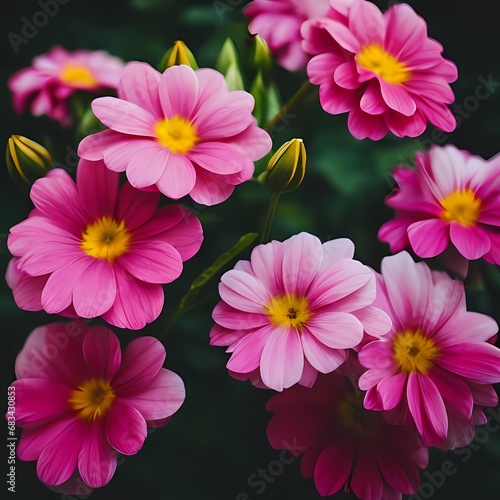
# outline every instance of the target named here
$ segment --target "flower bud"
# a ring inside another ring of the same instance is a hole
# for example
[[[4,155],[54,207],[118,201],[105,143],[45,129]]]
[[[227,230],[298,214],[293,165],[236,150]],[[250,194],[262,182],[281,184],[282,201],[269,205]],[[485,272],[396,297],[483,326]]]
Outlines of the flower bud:
[[[6,155],[6,161],[8,170],[11,177],[17,184],[23,187],[30,186],[39,178],[43,177],[52,167],[53,160],[48,151],[41,145],[25,137],[18,135],[12,135],[8,140]]]
[[[255,66],[261,70],[265,72],[271,67],[272,63],[272,55],[267,43],[260,35],[254,35],[253,38],[253,42],[252,61]]]
[[[172,66],[179,65],[185,65],[189,66],[194,70],[198,69],[199,67],[193,54],[185,44],[181,41],[176,41],[171,49],[168,50],[163,57],[158,67],[159,71],[163,71],[168,68]]]
[[[239,59],[236,47],[231,39],[227,38],[222,47],[216,59],[215,67],[220,73],[224,75],[229,90],[244,90],[244,84],[239,65]]]
[[[304,178],[306,169],[306,151],[302,139],[295,138],[283,144],[274,154],[268,162],[266,184],[271,191],[278,192],[288,192],[297,188],[302,182]]]

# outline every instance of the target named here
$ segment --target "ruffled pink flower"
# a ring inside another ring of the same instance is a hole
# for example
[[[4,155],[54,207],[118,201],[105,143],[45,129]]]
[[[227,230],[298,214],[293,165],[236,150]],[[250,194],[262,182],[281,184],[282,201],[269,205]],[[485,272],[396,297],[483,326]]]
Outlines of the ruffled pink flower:
[[[344,377],[332,373],[327,375],[320,375],[312,388],[296,386],[272,397],[265,408],[275,414],[268,425],[267,434],[271,445],[276,449],[285,449],[295,456],[303,455],[301,462],[301,472],[306,477],[314,477],[316,488],[322,496],[332,495],[343,488],[347,492],[352,491],[362,500],[402,499],[402,493],[409,495],[419,490],[419,469],[427,466],[428,457],[427,449],[421,448],[413,430],[407,426],[394,426],[387,423],[380,414],[363,408],[362,396],[349,388],[350,384]]]
[[[68,104],[69,97],[78,91],[93,92],[99,92],[105,89],[117,89],[124,65],[122,60],[103,51],[93,51],[81,50],[70,52],[60,46],[55,46],[45,54],[35,57],[31,67],[20,70],[9,79],[8,85],[13,94],[13,105],[16,112],[20,113],[29,108],[35,116],[46,115],[67,125],[71,119]]]
[[[482,258],[491,263],[500,264],[500,155],[487,161],[450,145],[442,147],[433,145],[428,153],[420,152],[415,155],[415,170],[402,166],[397,167],[393,174],[398,186],[385,202],[396,210],[396,218],[384,224],[379,231],[379,239],[389,243],[392,251],[397,252],[410,246],[419,257],[428,258],[441,254],[452,244],[464,259],[472,260]]]
[[[444,131],[451,132],[456,126],[456,120],[447,106],[455,100],[449,84],[457,79],[456,65],[442,57],[443,46],[427,36],[426,22],[407,4],[394,4],[383,14],[373,3],[363,0],[330,0],[330,10],[325,18],[306,22],[302,27],[305,50],[313,56],[307,68],[309,78],[312,83],[320,86],[320,102],[325,111],[332,114],[349,113],[348,127],[353,136],[359,139],[368,137],[374,140],[382,139],[390,131],[399,137],[416,137],[423,133],[429,121]]]
[[[148,426],[157,426],[167,421],[181,406],[185,397],[184,385],[180,377],[169,370],[162,368],[166,355],[165,349],[159,341],[151,337],[142,337],[132,340],[122,353],[118,339],[112,331],[102,326],[89,327],[82,321],[64,324],[55,323],[35,329],[30,335],[16,360],[16,381],[11,385],[15,390],[16,402],[15,411],[16,425],[24,429],[16,451],[19,459],[27,461],[37,460],[37,473],[40,480],[48,485],[60,485],[66,491],[88,493],[84,487],[95,488],[106,485],[113,477],[117,464],[117,452],[126,455],[134,455],[140,450],[145,440]]]
[[[194,70],[186,65],[170,67],[162,75],[147,64],[134,62],[127,65],[118,90],[119,98],[105,97],[94,100],[91,106],[95,114],[110,129],[87,137],[81,142],[78,151],[79,155],[89,160],[104,160],[107,167],[116,172],[126,171],[129,182],[138,189],[158,189],[169,198],[178,199],[189,194],[198,203],[211,205],[222,202],[230,196],[235,186],[251,178],[254,170],[253,161],[260,159],[270,151],[272,144],[268,133],[258,127],[252,113],[254,98],[245,91],[228,91],[223,75],[211,69]]]
[[[360,378],[359,385],[362,390],[367,390],[364,403],[366,408],[376,410],[392,410],[388,416],[391,423],[412,424],[420,435],[422,444],[427,446],[440,445],[450,448],[468,445],[473,438],[474,423],[484,420],[484,414],[478,406],[496,406],[498,399],[492,384],[500,382],[500,350],[488,342],[498,331],[497,322],[485,315],[467,311],[463,283],[451,279],[446,273],[431,271],[424,262],[415,264],[406,251],[382,260],[382,276],[378,276],[376,305],[388,313],[393,323],[390,333],[380,339],[367,344],[359,354],[359,362],[368,369]]]
[[[243,9],[243,13],[251,19],[248,30],[253,34],[258,34],[266,40],[272,53],[276,56],[277,62],[286,69],[290,71],[296,71],[305,67],[310,57],[302,47],[302,37],[300,32],[302,24],[307,20],[316,19],[326,14],[328,7],[328,0],[254,0]]]
[[[250,378],[254,384],[280,391],[297,383],[309,386],[313,384],[318,372],[327,373],[336,369],[346,360],[347,350],[356,346],[361,342],[364,332],[377,337],[386,333],[390,327],[389,317],[379,309],[372,306],[375,296],[375,276],[372,270],[353,259],[354,245],[349,239],[337,239],[321,244],[319,239],[307,233],[302,233],[282,242],[273,241],[255,248],[249,261],[239,261],[233,269],[222,276],[219,291],[222,300],[213,310],[213,318],[217,324],[211,329],[211,345],[228,346],[227,352],[232,353],[227,365],[228,370],[238,378]]]
[[[162,284],[171,282],[181,274],[184,261],[192,257],[200,248],[203,237],[200,221],[190,211],[177,205],[168,205],[158,209],[159,194],[135,190],[127,183],[119,188],[118,174],[105,168],[102,162],[92,162],[81,160],[77,170],[77,185],[63,169],[52,169],[46,177],[35,181],[31,191],[31,198],[36,207],[27,219],[12,228],[8,240],[8,248],[16,258],[10,263],[7,274],[7,283],[13,288],[14,298],[20,308],[33,311],[43,309],[49,313],[90,318],[100,316],[109,323],[122,328],[139,329],[157,318],[163,308],[164,296]]]

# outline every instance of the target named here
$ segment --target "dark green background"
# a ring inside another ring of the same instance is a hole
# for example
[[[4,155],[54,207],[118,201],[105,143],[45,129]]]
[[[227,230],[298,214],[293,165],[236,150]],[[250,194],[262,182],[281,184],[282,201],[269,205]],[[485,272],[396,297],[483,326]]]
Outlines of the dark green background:
[[[224,370],[227,356],[222,349],[208,346],[211,309],[215,303],[216,281],[205,290],[210,304],[183,318],[164,340],[168,355],[166,366],[180,374],[186,383],[187,401],[166,428],[155,431],[138,455],[125,459],[108,486],[92,494],[95,499],[118,498],[234,500],[243,491],[252,499],[319,499],[312,481],[301,478],[297,459],[259,495],[258,488],[247,483],[250,476],[280,457],[267,443],[265,431],[270,415],[263,409],[271,393],[231,379]],[[174,40],[183,39],[194,52],[201,66],[213,66],[220,45],[228,35],[234,38],[244,60],[248,51],[246,22],[239,12],[245,1],[229,0],[221,21],[211,1],[135,0],[70,0],[16,55],[6,38],[9,32],[20,34],[24,15],[30,20],[40,8],[36,1],[10,1],[2,6],[1,27],[0,146],[5,145],[9,134],[21,134],[49,145],[56,160],[71,169],[75,165],[69,152],[76,147],[72,130],[63,130],[49,119],[14,115],[5,81],[14,72],[30,64],[31,59],[58,43],[68,48],[104,49],[127,60],[143,60],[155,65]],[[393,216],[382,201],[393,185],[388,172],[397,162],[408,161],[432,133],[431,127],[423,138],[403,140],[390,136],[376,143],[352,139],[346,128],[346,116],[329,116],[320,109],[315,93],[295,111],[296,117],[274,138],[276,146],[293,137],[303,137],[308,151],[308,172],[301,189],[283,196],[272,235],[281,240],[305,229],[324,240],[339,237],[350,237],[356,245],[356,257],[379,270],[380,259],[390,251],[387,246],[379,243],[375,234],[382,223]],[[458,104],[474,94],[480,77],[500,82],[500,68],[497,1],[464,2],[427,0],[410,2],[427,21],[430,35],[445,46],[445,55],[459,66],[459,79],[453,86]],[[186,264],[184,276],[166,288],[165,314],[142,333],[160,335],[168,317],[195,276],[245,232],[261,230],[268,195],[263,187],[252,182],[240,187],[227,203],[208,209],[185,202],[197,212],[204,225],[206,240],[199,254]],[[488,440],[463,464],[464,455],[432,451],[429,472],[439,469],[446,457],[454,462],[458,470],[432,498],[497,498],[500,487],[500,432],[490,434]],[[58,320],[45,314],[18,311],[3,280],[0,286],[2,385],[5,389],[14,377],[14,359],[29,332],[36,326]],[[500,151],[500,91],[482,102],[446,141],[488,158]],[[9,256],[5,241],[10,226],[25,218],[31,207],[29,198],[10,181],[4,163],[0,171],[0,271],[3,275]],[[490,314],[500,321],[500,276],[494,266],[478,265],[467,288],[469,308]],[[54,499],[61,496],[47,490],[36,478],[34,463],[17,463],[17,499]],[[304,80],[304,74],[290,74],[276,67],[274,74],[284,99],[289,98]],[[118,332],[124,344],[138,333]],[[388,3],[376,2],[384,10]]]

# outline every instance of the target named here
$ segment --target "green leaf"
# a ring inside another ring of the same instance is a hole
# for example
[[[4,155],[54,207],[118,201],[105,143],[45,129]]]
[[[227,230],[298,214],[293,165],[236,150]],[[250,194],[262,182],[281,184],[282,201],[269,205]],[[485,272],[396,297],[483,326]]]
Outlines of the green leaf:
[[[201,290],[226,264],[254,242],[258,235],[258,233],[249,233],[242,236],[236,244],[217,258],[212,265],[205,269],[193,282],[189,290],[180,303],[179,310],[182,311],[191,303]]]

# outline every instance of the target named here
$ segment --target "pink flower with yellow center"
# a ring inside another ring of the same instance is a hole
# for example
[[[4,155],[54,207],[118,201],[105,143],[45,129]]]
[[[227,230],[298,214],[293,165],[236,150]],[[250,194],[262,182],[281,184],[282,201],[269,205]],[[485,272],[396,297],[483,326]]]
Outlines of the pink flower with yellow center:
[[[81,50],[70,52],[60,46],[54,46],[50,51],[33,59],[32,67],[20,70],[9,79],[8,85],[13,94],[13,105],[16,112],[20,113],[29,108],[34,115],[46,115],[67,125],[71,119],[67,102],[70,96],[79,91],[98,93],[105,89],[117,89],[125,63],[104,51],[93,51]]]
[[[419,257],[428,258],[439,255],[452,245],[463,258],[470,260],[482,258],[491,263],[500,264],[500,166],[500,157],[495,157],[487,161],[482,158],[460,150],[453,146],[448,145],[444,147],[432,146],[428,153],[420,152],[415,155],[415,169],[402,166],[396,168],[393,175],[399,187],[387,198],[386,203],[396,209],[396,218],[384,224],[379,231],[379,238],[389,244],[394,253],[410,246]]]
[[[7,282],[11,286],[17,305],[23,309],[88,318],[100,316],[109,323],[122,328],[140,329],[157,318],[163,308],[164,296],[162,285],[178,278],[182,271],[184,261],[192,257],[200,248],[203,237],[200,221],[189,211],[177,205],[169,205],[158,208],[159,194],[135,190],[127,183],[119,188],[119,175],[105,168],[104,163],[81,160],[78,167],[76,184],[63,169],[55,169],[34,183],[30,194],[35,207],[27,219],[12,228],[8,240],[8,248],[16,258],[11,261],[7,273]]]
[[[386,333],[390,327],[388,315],[372,305],[375,298],[375,276],[372,270],[353,259],[354,246],[349,239],[337,239],[322,244],[319,239],[309,233],[301,233],[283,242],[274,241],[254,248],[249,261],[239,261],[233,269],[222,276],[219,291],[222,300],[213,310],[213,318],[217,324],[211,329],[211,345],[227,346],[231,356],[227,364],[228,371],[237,378],[250,378],[256,385],[280,391],[297,383],[309,386],[313,384],[318,372],[329,373],[344,363],[348,350],[357,346],[363,338],[364,331],[377,337]]]
[[[407,251],[382,259],[382,276],[377,277],[377,296],[374,303],[392,318],[392,330],[382,338],[366,344],[359,353],[359,361],[367,370],[359,379],[359,388],[367,391],[364,402],[367,409],[391,411],[387,416],[390,422],[414,425],[419,434],[422,444],[426,446],[440,445],[447,448],[469,445],[474,436],[474,425],[485,421],[481,406],[496,406],[498,399],[492,384],[500,383],[500,350],[489,342],[498,330],[497,322],[485,315],[467,311],[463,283],[452,279],[446,273],[431,271],[424,262],[415,264]]]
[[[307,21],[302,27],[305,51],[313,56],[307,67],[308,76],[312,83],[320,86],[319,94],[321,105],[326,112],[333,114],[349,113],[348,126],[353,136],[359,139],[368,138],[379,140],[390,131],[399,137],[421,135],[429,122],[447,132],[454,130],[457,122],[447,106],[455,100],[449,84],[457,79],[456,65],[442,57],[443,46],[427,36],[426,22],[407,4],[394,4],[383,14],[373,3],[363,0],[330,0],[330,10],[323,19]]]
[[[251,19],[248,29],[253,34],[258,34],[265,39],[270,49],[276,57],[279,64],[290,71],[297,71],[305,66],[310,57],[302,47],[302,37],[300,32],[302,24],[307,20],[316,19],[326,14],[328,10],[328,0],[254,0],[243,9],[243,13]]]
[[[89,327],[82,320],[72,323],[53,323],[36,329],[31,333],[16,360],[16,380],[11,384],[16,394],[16,425],[24,429],[16,451],[19,459],[27,461],[37,460],[37,473],[40,480],[48,485],[61,486],[68,492],[78,490],[81,479],[90,488],[102,487],[113,477],[117,464],[117,454],[134,455],[140,450],[146,438],[147,428],[164,425],[183,403],[185,396],[184,384],[178,375],[162,367],[166,357],[165,349],[159,341],[151,337],[142,337],[132,340],[122,353],[118,339],[112,331],[102,326]]]
[[[229,91],[223,76],[213,69],[200,69],[196,71],[185,65],[169,67],[162,75],[145,63],[133,62],[125,68],[118,91],[119,98],[105,97],[94,100],[92,106],[94,113],[109,129],[87,137],[81,142],[78,151],[80,156],[89,160],[103,160],[108,168],[117,172],[125,171],[129,182],[138,189],[159,190],[169,198],[176,199],[189,195],[197,202],[206,205],[218,204],[228,198],[237,185],[251,178],[254,171],[254,162],[267,154],[272,145],[269,135],[258,127],[252,113],[254,98],[245,91]]]
[[[301,456],[301,472],[306,477],[313,477],[318,492],[323,496],[332,495],[343,489],[347,492],[351,491],[361,500],[401,500],[402,494],[409,495],[418,491],[420,481],[418,469],[426,467],[428,459],[427,449],[421,447],[413,430],[408,426],[396,426],[388,424],[379,413],[367,410],[363,406],[362,394],[354,391],[348,379],[335,373],[319,376],[311,388],[295,386],[273,396],[265,408],[275,414],[267,426],[268,441],[276,449],[286,449],[294,456]]]

